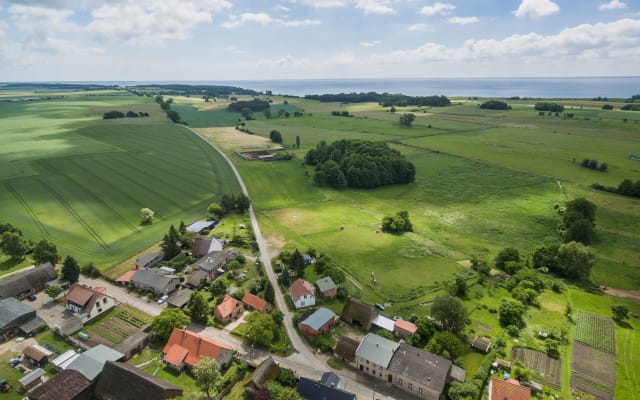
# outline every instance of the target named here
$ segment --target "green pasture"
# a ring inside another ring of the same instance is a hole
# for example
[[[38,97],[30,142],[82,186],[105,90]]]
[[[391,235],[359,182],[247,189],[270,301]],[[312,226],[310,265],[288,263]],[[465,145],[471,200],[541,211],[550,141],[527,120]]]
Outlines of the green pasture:
[[[0,219],[18,226],[33,241],[45,238],[56,243],[62,255],[71,254],[81,262],[93,261],[104,270],[160,240],[170,224],[177,224],[182,220],[188,223],[200,217],[208,204],[225,193],[237,192],[239,188],[227,164],[204,142],[183,127],[169,124],[157,105],[149,99],[119,94],[115,96],[94,96],[82,95],[64,100],[21,103],[0,103],[0,114],[5,128],[0,135],[0,165],[12,167],[0,169],[0,207],[3,211]],[[125,112],[129,110],[151,112],[151,117],[102,120],[102,113],[114,109]],[[143,207],[149,207],[157,214],[152,226],[140,226],[139,210]]]

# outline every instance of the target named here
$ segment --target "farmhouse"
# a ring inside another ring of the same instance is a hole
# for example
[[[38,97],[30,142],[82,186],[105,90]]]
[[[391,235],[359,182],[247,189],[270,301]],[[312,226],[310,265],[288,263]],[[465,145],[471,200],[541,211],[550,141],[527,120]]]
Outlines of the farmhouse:
[[[66,369],[75,370],[83,374],[88,380],[95,382],[101,373],[106,362],[109,361],[120,361],[125,355],[104,345],[100,344],[78,355],[73,361],[69,363]]]
[[[79,372],[74,370],[67,370],[58,374],[43,384],[32,391],[28,396],[29,400],[88,400],[92,399],[93,391],[93,387],[92,382]]]
[[[198,235],[194,240],[192,248],[192,256],[196,258],[200,258],[214,252],[223,252],[224,241],[216,238],[206,236]]]
[[[248,309],[258,311],[262,313],[269,312],[272,310],[272,305],[265,300],[249,292],[246,292],[242,299],[242,301]]]
[[[238,318],[244,311],[243,303],[239,301],[232,296],[226,295],[223,300],[219,305],[215,307],[214,312],[214,317],[219,321],[223,323],[227,323],[234,319]]]
[[[316,281],[315,284],[318,288],[322,296],[327,299],[334,298],[337,296],[337,286],[329,275]]]
[[[324,334],[330,331],[333,327],[335,323],[336,315],[334,312],[326,308],[319,308],[319,309],[302,318],[298,323],[299,328],[304,335],[311,339],[312,338],[319,334]]]
[[[493,378],[489,385],[489,400],[529,400],[531,396],[531,389],[520,385],[518,382],[512,379],[506,380],[500,380]]]
[[[183,390],[137,368],[132,365],[125,363],[107,361],[105,365],[102,373],[95,389],[95,396],[97,400],[137,400],[141,399],[150,400],[162,400],[182,396]]]
[[[210,280],[214,278],[219,274],[224,272],[223,268],[231,258],[231,253],[224,251],[216,251],[207,253],[204,257],[202,257],[193,264],[191,266],[193,272],[200,270],[207,272]]]
[[[180,283],[180,278],[176,275],[170,275],[163,271],[155,268],[153,269],[141,269],[136,271],[131,280],[133,287],[154,293],[156,295],[162,295],[170,293],[178,287]]]
[[[398,348],[390,362],[388,369],[389,373],[387,380],[394,386],[418,396],[420,398],[430,400],[438,400],[442,393],[447,382],[452,365],[451,361],[420,349],[406,344],[401,344]]]
[[[348,297],[341,314],[341,319],[348,323],[358,326],[366,330],[370,330],[373,321],[377,315],[376,309],[372,306],[352,297]]]
[[[135,269],[152,268],[156,266],[162,260],[163,256],[163,252],[155,252],[149,253],[144,255],[136,260],[134,265]]]
[[[8,339],[11,336],[23,333],[30,334],[35,330],[33,326],[40,326],[44,323],[40,318],[36,316],[36,311],[30,306],[21,302],[14,298],[10,297],[0,301],[0,338]]]
[[[329,385],[303,377],[302,376],[298,382],[297,390],[301,397],[306,400],[324,400],[328,399],[335,400],[356,400],[356,395],[333,386]]]
[[[102,287],[98,287],[94,288],[76,283],[70,287],[65,299],[66,309],[77,316],[84,324],[92,320],[115,307],[117,303],[113,297],[106,295],[106,288]]]
[[[397,337],[404,338],[415,334],[418,330],[417,326],[409,321],[404,320],[400,318],[395,320],[394,325],[394,333]]]
[[[218,365],[222,365],[231,361],[233,352],[232,348],[219,343],[190,331],[174,328],[168,341],[163,350],[163,362],[173,368],[180,370],[186,367],[190,368],[196,365],[199,361],[201,357],[206,356],[210,357],[217,361]]]
[[[315,290],[314,286],[307,281],[302,279],[298,279],[292,283],[289,289],[289,294],[294,304],[296,309],[307,307],[315,305]]]
[[[57,279],[58,277],[54,267],[50,262],[47,262],[25,270],[6,278],[0,280],[0,299],[6,299],[11,297],[15,297],[21,299],[32,293],[36,293],[45,288],[47,282]]]
[[[355,353],[356,359],[356,365],[359,370],[369,375],[382,379],[386,379],[386,370],[395,352],[399,346],[398,343],[371,333],[368,333],[361,341]]]

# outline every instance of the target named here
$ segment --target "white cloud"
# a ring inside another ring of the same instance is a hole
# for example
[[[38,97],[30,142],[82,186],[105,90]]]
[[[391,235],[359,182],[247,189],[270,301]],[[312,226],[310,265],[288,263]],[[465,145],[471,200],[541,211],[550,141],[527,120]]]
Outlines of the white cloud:
[[[524,17],[537,18],[550,15],[559,11],[559,5],[550,0],[522,0],[522,1],[517,10],[514,11],[514,14],[518,17]]]
[[[293,3],[297,3],[309,6],[316,8],[329,8],[342,7],[346,6],[349,2],[348,0],[292,0]]]
[[[365,14],[395,14],[396,10],[389,6],[390,2],[389,0],[355,0],[355,7],[363,10]]]
[[[161,1],[149,0],[125,0],[118,2],[106,4],[92,11],[93,20],[88,26],[89,30],[102,38],[112,40],[117,43],[130,44],[160,44],[168,40],[182,40],[190,38],[192,32],[198,25],[211,22],[213,16],[231,7],[231,3],[225,0],[165,0]]]
[[[266,59],[260,60],[256,63],[262,67],[280,68],[303,67],[309,64],[309,61],[305,59],[298,59],[291,55],[287,55],[281,58],[273,59]]]
[[[274,9],[275,11],[280,12],[287,12],[291,11],[291,9],[283,5],[279,4],[274,7]]]
[[[14,4],[9,7],[8,12],[13,23],[19,31],[42,36],[47,32],[58,31],[70,31],[79,28],[75,25],[67,20],[75,13],[71,10],[55,9],[39,6],[35,6]]]
[[[431,28],[426,24],[422,23],[419,23],[411,25],[407,28],[410,31],[417,31],[426,32],[431,30]]]
[[[454,24],[465,25],[479,22],[478,18],[474,16],[470,17],[459,17],[455,16],[457,17],[452,17],[447,19],[448,22]]]
[[[334,55],[324,62],[325,65],[330,66],[351,66],[358,63],[358,59],[354,55],[353,53],[349,52],[343,52]]]
[[[382,43],[381,42],[381,41],[376,40],[372,40],[372,41],[365,42],[361,42],[360,45],[364,47],[374,47]]]
[[[598,6],[599,10],[614,10],[623,9],[627,8],[627,7],[626,3],[622,2],[619,0],[611,0],[610,2],[601,4]]]
[[[222,27],[227,28],[235,28],[243,26],[248,23],[258,24],[264,26],[274,26],[297,27],[315,25],[320,24],[320,21],[307,19],[301,20],[278,19],[272,17],[266,13],[244,13],[239,16],[230,16],[229,20],[221,24]]]
[[[496,62],[501,60],[510,61],[517,59],[542,65],[561,59],[569,60],[598,58],[602,60],[611,59],[627,60],[640,53],[640,19],[622,19],[608,23],[584,24],[565,29],[554,35],[542,35],[534,32],[522,35],[518,34],[512,35],[500,40],[492,39],[468,40],[460,47],[451,47],[435,43],[427,43],[414,49],[401,50],[390,53],[374,55],[366,63],[393,63],[464,62]]]
[[[431,5],[422,7],[420,13],[427,16],[431,16],[439,14],[444,15],[448,15],[451,11],[455,10],[456,6],[452,4],[448,3],[437,2]]]
[[[7,24],[5,22],[1,21],[0,22],[0,39],[3,39],[5,36],[5,29],[7,29]]]

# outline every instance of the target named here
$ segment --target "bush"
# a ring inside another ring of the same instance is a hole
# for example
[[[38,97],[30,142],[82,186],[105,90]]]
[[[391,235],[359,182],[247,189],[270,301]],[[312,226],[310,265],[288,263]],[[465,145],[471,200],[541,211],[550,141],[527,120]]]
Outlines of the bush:
[[[507,334],[512,337],[518,337],[520,334],[520,329],[515,325],[509,325],[506,329]]]

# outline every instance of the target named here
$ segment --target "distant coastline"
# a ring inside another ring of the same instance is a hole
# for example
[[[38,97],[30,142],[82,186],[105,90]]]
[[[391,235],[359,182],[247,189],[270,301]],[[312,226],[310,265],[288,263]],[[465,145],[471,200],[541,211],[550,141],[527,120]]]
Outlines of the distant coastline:
[[[635,77],[573,77],[531,78],[427,78],[407,79],[401,78],[379,79],[279,79],[257,80],[216,80],[186,81],[178,80],[156,81],[94,81],[72,82],[38,82],[47,83],[96,84],[129,86],[154,83],[170,84],[230,85],[260,91],[270,90],[275,94],[302,96],[309,94],[343,93],[358,92],[400,93],[413,96],[441,95],[457,97],[496,97],[507,98],[516,96],[538,98],[592,98],[596,97],[619,98],[627,98],[640,92],[640,76]]]

